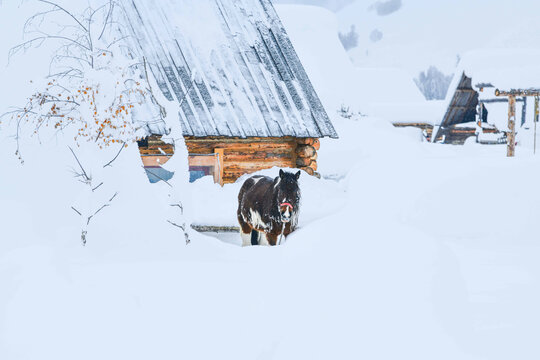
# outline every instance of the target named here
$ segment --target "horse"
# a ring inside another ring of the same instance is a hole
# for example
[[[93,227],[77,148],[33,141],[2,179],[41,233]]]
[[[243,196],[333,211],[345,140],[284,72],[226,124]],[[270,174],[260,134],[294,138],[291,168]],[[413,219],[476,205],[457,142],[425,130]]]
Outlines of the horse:
[[[264,245],[275,246],[278,242],[278,237],[281,243],[281,236],[287,236],[296,229],[298,218],[301,194],[298,182],[301,171],[294,174],[280,170],[278,177],[274,178],[263,176],[252,176],[244,182],[239,192],[237,216],[240,227],[243,246],[256,245]]]

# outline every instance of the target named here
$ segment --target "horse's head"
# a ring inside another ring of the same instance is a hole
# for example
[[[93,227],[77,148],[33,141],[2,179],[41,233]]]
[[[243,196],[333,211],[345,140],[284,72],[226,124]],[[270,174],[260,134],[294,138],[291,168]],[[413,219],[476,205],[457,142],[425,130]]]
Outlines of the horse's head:
[[[281,169],[275,187],[277,191],[277,197],[280,216],[283,223],[287,223],[291,221],[293,214],[297,212],[300,201],[300,189],[298,183],[301,171],[298,171],[296,174],[285,172]]]

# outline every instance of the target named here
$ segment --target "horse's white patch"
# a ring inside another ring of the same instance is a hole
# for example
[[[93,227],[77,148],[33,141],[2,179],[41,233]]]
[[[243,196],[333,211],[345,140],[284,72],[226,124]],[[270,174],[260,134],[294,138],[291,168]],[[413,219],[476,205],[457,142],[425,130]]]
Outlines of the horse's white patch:
[[[261,216],[256,210],[250,209],[250,222],[252,226],[261,229],[267,229],[268,227],[268,225],[264,223]]]
[[[242,232],[240,232],[242,240],[242,246],[251,246],[251,233],[248,233],[246,234]]]
[[[252,178],[254,182],[253,186],[254,185],[257,184],[263,177],[254,177]]]
[[[275,185],[274,184],[274,188],[277,188],[280,183],[281,179],[280,177],[279,177]]]

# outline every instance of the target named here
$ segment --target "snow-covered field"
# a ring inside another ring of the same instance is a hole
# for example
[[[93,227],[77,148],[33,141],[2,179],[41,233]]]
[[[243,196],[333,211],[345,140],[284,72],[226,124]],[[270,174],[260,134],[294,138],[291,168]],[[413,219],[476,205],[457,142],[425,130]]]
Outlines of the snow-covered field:
[[[393,128],[386,116],[373,116],[345,119],[336,114],[341,101],[353,101],[354,83],[341,87],[335,84],[350,75],[347,68],[324,71],[323,62],[343,62],[344,53],[328,53],[326,59],[308,55],[313,46],[297,49],[332,118],[340,139],[323,141],[318,161],[323,180],[301,175],[303,198],[299,228],[281,247],[242,247],[191,231],[188,246],[181,231],[165,220],[234,225],[238,182],[221,188],[206,179],[189,185],[176,176],[173,191],[165,184],[148,184],[135,146],[127,147],[112,166],[102,170],[99,165],[115,156],[116,149],[106,150],[98,160],[78,149],[83,164],[92,164],[96,176],[110,179],[102,188],[104,199],[83,194],[85,187],[71,176],[78,165],[64,145],[63,137],[24,140],[25,163],[23,167],[14,154],[13,127],[3,123],[0,133],[0,359],[419,359],[538,359],[540,355],[540,266],[539,219],[540,215],[540,157],[532,155],[531,141],[523,141],[517,148],[517,158],[507,159],[505,146],[482,146],[472,143],[459,147],[422,143],[419,131]],[[86,248],[80,242],[81,220],[70,206],[96,208],[117,191],[119,196],[90,223]],[[297,28],[287,23],[294,43],[310,42],[309,29],[300,22]],[[24,72],[25,63],[0,70],[1,79],[14,79],[13,73]],[[183,201],[185,217],[170,212],[171,195]],[[0,2],[0,20],[7,21],[6,8],[16,14],[16,8]],[[178,153],[169,165],[181,169],[186,154]],[[15,41],[0,35],[0,53]],[[297,7],[281,7],[278,11],[296,13]],[[360,102],[345,104],[359,110]],[[16,98],[4,89],[5,99]],[[263,172],[276,176],[277,168]],[[0,111],[12,104],[1,102]]]

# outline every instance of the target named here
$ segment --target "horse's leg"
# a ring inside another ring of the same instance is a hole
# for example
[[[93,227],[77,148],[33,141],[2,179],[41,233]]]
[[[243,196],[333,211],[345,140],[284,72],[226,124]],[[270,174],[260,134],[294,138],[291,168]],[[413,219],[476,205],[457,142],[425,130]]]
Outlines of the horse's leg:
[[[251,232],[245,233],[242,230],[240,233],[242,240],[242,246],[250,246],[252,245],[251,238]]]
[[[254,246],[259,245],[259,235],[258,231],[252,229],[251,231],[250,244]]]
[[[253,231],[249,225],[247,224],[243,225],[245,226],[241,226],[240,232],[242,240],[242,246],[251,246],[252,244],[252,231]]]
[[[268,234],[264,232],[258,232],[259,234],[259,245],[268,246],[270,245],[268,239],[269,234]]]
[[[241,214],[239,209],[238,216],[238,220],[240,227],[240,233],[242,241],[242,246],[248,246],[252,245],[251,238],[252,229],[250,225],[246,223],[241,215]]]
[[[273,246],[277,245],[277,243],[279,235],[267,233],[265,239],[267,241],[267,245]]]

